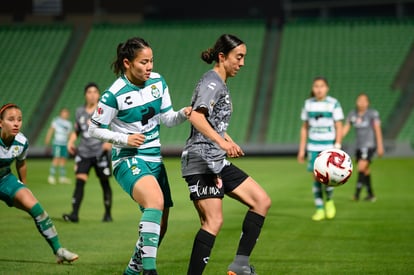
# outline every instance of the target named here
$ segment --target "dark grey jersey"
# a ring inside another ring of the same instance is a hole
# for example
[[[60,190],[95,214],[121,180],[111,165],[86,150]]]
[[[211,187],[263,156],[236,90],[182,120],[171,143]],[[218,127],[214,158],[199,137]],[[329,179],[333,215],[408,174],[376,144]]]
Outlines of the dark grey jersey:
[[[365,113],[361,115],[355,110],[350,111],[347,117],[347,123],[349,123],[355,128],[356,132],[356,145],[358,149],[363,148],[376,148],[376,140],[374,128],[374,125],[380,123],[380,119],[378,111],[372,109],[368,109]]]
[[[202,109],[206,110],[206,119],[214,130],[223,137],[228,127],[232,111],[232,105],[229,91],[226,85],[214,70],[210,70],[204,74],[198,83],[192,96],[191,105],[193,110]],[[197,174],[213,173],[218,174],[227,162],[225,159],[226,153],[216,144],[202,134],[191,125],[191,133],[187,141],[182,154],[182,176]]]
[[[77,147],[77,155],[85,158],[96,157],[101,156],[103,152],[103,142],[98,139],[94,138],[89,135],[88,130],[92,114],[87,112],[85,107],[83,106],[77,108],[75,116],[75,122],[74,129],[80,139],[79,143]]]

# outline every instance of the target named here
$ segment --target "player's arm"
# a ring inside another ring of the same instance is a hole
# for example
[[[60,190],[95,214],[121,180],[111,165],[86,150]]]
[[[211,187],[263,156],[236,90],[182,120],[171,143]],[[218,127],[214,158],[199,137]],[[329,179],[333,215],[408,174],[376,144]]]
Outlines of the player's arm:
[[[161,114],[161,121],[165,126],[169,127],[173,127],[182,123],[189,118],[190,113],[191,115],[192,108],[190,107],[185,107],[177,111],[177,112],[171,109]]]
[[[205,115],[208,111],[204,108],[199,108],[196,110],[192,111],[189,117],[189,120],[196,129],[202,134],[213,142],[217,144],[222,150],[224,150],[229,157],[238,157],[243,156],[243,152],[239,146],[233,142],[228,141],[216,132],[211,126],[208,122]]]
[[[308,122],[306,121],[305,120],[302,124],[300,131],[300,139],[299,148],[298,152],[297,159],[299,163],[303,163],[305,159],[305,153],[307,140],[308,134]]]
[[[74,155],[76,150],[76,146],[75,143],[78,137],[78,133],[76,131],[72,131],[69,137],[67,145],[68,152],[72,155]]]
[[[381,126],[379,121],[375,121],[373,125],[376,138],[377,146],[377,153],[379,157],[382,157],[384,153],[383,138]]]
[[[117,109],[116,100],[112,94],[107,91],[101,98],[98,104],[97,108],[92,115],[91,122],[88,128],[89,135],[100,140],[113,144],[134,147],[138,147],[144,143],[145,139],[145,135],[138,133],[129,134],[118,132],[113,131],[108,128],[114,118],[116,117],[118,111]]]
[[[49,145],[54,132],[54,127],[49,127],[49,128],[46,134],[45,141],[45,145]]]
[[[342,120],[338,120],[336,121],[335,122],[335,126],[336,134],[334,147],[338,149],[342,149],[341,148],[343,137],[343,124]]]
[[[351,123],[347,120],[344,126],[343,125],[342,133],[342,137],[345,138],[345,137],[349,132],[351,128]]]
[[[27,167],[26,162],[24,159],[22,160],[16,160],[16,169],[18,176],[19,180],[23,183],[26,184]]]

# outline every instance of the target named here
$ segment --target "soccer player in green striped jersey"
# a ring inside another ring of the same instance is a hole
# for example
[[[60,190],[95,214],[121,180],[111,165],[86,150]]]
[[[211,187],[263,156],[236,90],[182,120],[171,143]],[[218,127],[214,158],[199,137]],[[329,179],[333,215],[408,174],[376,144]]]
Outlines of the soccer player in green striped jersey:
[[[59,172],[59,183],[70,183],[70,180],[66,176],[66,161],[69,155],[67,148],[67,143],[72,130],[72,124],[69,118],[70,114],[69,109],[65,108],[60,109],[59,115],[53,119],[45,137],[45,144],[49,145],[53,136],[52,147],[52,153],[53,157],[49,172],[48,181],[51,184],[55,184],[56,182],[57,169],[59,169],[58,174]]]
[[[191,111],[191,107],[183,108],[177,112],[173,109],[166,80],[158,73],[153,72],[153,52],[148,42],[139,37],[134,37],[118,45],[116,59],[112,65],[115,73],[118,77],[101,97],[98,107],[94,113],[89,130],[90,136],[113,143],[112,156],[113,171],[116,179],[121,186],[141,208],[142,214],[139,226],[139,237],[136,243],[134,252],[124,274],[140,274],[142,268],[144,274],[157,274],[156,265],[157,249],[161,240],[165,233],[168,219],[169,208],[173,206],[167,175],[161,156],[160,129],[161,122],[169,128],[184,122]]]
[[[27,139],[20,131],[22,124],[22,113],[20,109],[16,104],[9,103],[4,105],[0,109],[0,199],[6,203],[10,207],[15,207],[26,212],[32,217],[39,232],[47,242],[56,256],[57,263],[72,262],[78,259],[78,255],[69,251],[61,246],[56,228],[48,214],[33,194],[26,185],[26,175],[27,171],[26,158],[29,144]],[[11,171],[11,164],[15,161],[18,178]]]
[[[342,138],[342,121],[344,118],[343,110],[338,100],[328,95],[329,87],[327,79],[323,77],[317,77],[313,79],[312,94],[311,98],[306,99],[301,113],[301,119],[303,122],[300,133],[300,142],[298,154],[298,160],[300,163],[304,162],[306,152],[308,159],[308,165],[307,170],[312,173],[314,162],[318,154],[325,149],[336,148],[341,148]],[[314,178],[313,187],[313,192],[315,201],[316,211],[312,218],[313,220],[318,221],[325,219],[333,219],[336,214],[336,209],[332,197],[334,188],[323,185]],[[326,203],[324,203],[323,192],[326,196]]]

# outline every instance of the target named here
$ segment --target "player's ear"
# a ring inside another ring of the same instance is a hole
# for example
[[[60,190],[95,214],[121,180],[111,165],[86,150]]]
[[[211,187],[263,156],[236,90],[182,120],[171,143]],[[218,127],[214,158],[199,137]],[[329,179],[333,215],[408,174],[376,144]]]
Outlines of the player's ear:
[[[123,59],[123,64],[125,69],[129,69],[130,65],[130,61],[126,58]]]

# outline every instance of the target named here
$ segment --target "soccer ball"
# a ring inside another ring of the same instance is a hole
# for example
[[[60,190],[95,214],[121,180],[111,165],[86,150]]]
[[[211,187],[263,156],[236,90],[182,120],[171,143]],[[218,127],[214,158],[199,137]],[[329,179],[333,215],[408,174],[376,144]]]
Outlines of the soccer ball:
[[[330,186],[336,187],[345,184],[351,176],[353,171],[352,160],[350,156],[344,151],[340,149],[333,148],[325,150],[319,153],[315,160],[314,165],[314,174],[316,179],[321,183],[325,185]]]

